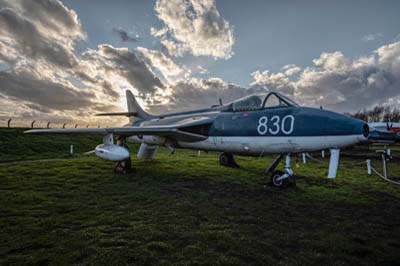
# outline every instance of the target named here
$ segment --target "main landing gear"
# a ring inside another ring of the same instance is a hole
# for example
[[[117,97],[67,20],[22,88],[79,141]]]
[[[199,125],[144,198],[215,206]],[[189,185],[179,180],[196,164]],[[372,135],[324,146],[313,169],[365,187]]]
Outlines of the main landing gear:
[[[276,157],[276,158],[270,166],[266,169],[265,174],[270,175],[271,179],[271,184],[276,187],[283,188],[285,188],[295,184],[295,176],[293,171],[291,168],[291,159],[289,154],[288,153],[285,157],[285,167],[283,172],[276,169],[279,164],[283,158],[285,156],[282,154]]]
[[[224,152],[220,154],[219,161],[220,165],[227,167],[234,168],[239,168],[239,166],[236,162],[234,158],[233,154]]]
[[[134,173],[135,171],[135,170],[132,166],[131,162],[131,158],[130,157],[127,159],[122,161],[118,161],[115,166],[114,168],[114,172],[118,174],[127,174]],[[122,146],[128,149],[127,144],[126,146],[126,141],[124,137],[119,136],[117,140],[116,145]]]

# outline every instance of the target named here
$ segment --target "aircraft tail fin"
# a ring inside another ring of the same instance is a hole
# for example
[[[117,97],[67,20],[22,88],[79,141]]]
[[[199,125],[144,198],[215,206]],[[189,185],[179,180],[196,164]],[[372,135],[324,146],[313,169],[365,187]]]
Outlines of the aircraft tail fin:
[[[154,117],[150,114],[149,114],[143,110],[136,100],[134,96],[130,90],[127,90],[126,93],[127,102],[128,112],[131,113],[135,113],[135,115],[129,117],[130,122],[135,122],[133,121],[138,120],[134,118],[138,118],[144,120],[145,120],[153,118]]]

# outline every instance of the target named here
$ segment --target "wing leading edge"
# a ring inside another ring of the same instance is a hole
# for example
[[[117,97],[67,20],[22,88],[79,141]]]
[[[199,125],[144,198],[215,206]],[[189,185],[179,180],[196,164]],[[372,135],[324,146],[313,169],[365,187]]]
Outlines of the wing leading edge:
[[[146,126],[121,127],[109,128],[94,128],[72,129],[35,129],[26,131],[23,133],[30,134],[92,134],[105,135],[113,133],[113,134],[121,136],[146,135],[153,135],[166,137],[178,141],[192,142],[203,141],[209,137],[206,135],[198,134],[185,129],[201,125],[206,125],[211,124],[213,120],[209,118],[204,117],[195,119],[174,125]]]

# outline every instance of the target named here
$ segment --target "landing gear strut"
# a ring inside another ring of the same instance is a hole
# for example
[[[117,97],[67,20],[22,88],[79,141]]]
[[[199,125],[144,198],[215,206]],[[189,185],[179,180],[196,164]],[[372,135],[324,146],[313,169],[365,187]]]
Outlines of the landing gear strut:
[[[115,166],[114,168],[114,172],[118,174],[123,174],[134,173],[134,167],[133,169],[131,163],[131,159],[130,157],[127,159],[122,161],[118,161]],[[116,145],[122,146],[128,149],[127,144],[126,146],[126,141],[124,137],[119,136],[117,140]]]
[[[295,176],[293,171],[291,167],[291,159],[289,154],[285,156],[285,167],[283,172],[278,170],[275,170],[278,165],[283,158],[282,154],[275,159],[271,165],[265,172],[267,174],[271,176],[271,184],[276,187],[283,188],[285,188],[291,185],[295,185]]]
[[[224,152],[220,155],[219,160],[220,165],[227,167],[234,168],[238,168],[239,166],[236,162],[234,158],[233,154]]]

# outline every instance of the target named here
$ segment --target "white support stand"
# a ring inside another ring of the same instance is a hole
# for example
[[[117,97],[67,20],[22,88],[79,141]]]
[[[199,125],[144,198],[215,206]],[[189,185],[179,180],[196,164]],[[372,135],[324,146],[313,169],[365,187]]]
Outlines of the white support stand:
[[[306,154],[304,153],[302,153],[302,158],[303,164],[306,164],[307,162],[306,158]]]
[[[322,150],[321,153],[321,157],[324,158],[325,158],[325,150]]]
[[[74,155],[74,146],[72,143],[70,146],[70,157],[72,158]]]
[[[329,166],[328,177],[329,179],[333,179],[336,178],[337,171],[339,163],[340,149],[331,149],[330,152],[330,161]]]
[[[371,175],[372,173],[371,164],[371,160],[369,159],[366,160],[367,166],[367,171],[368,175]]]

